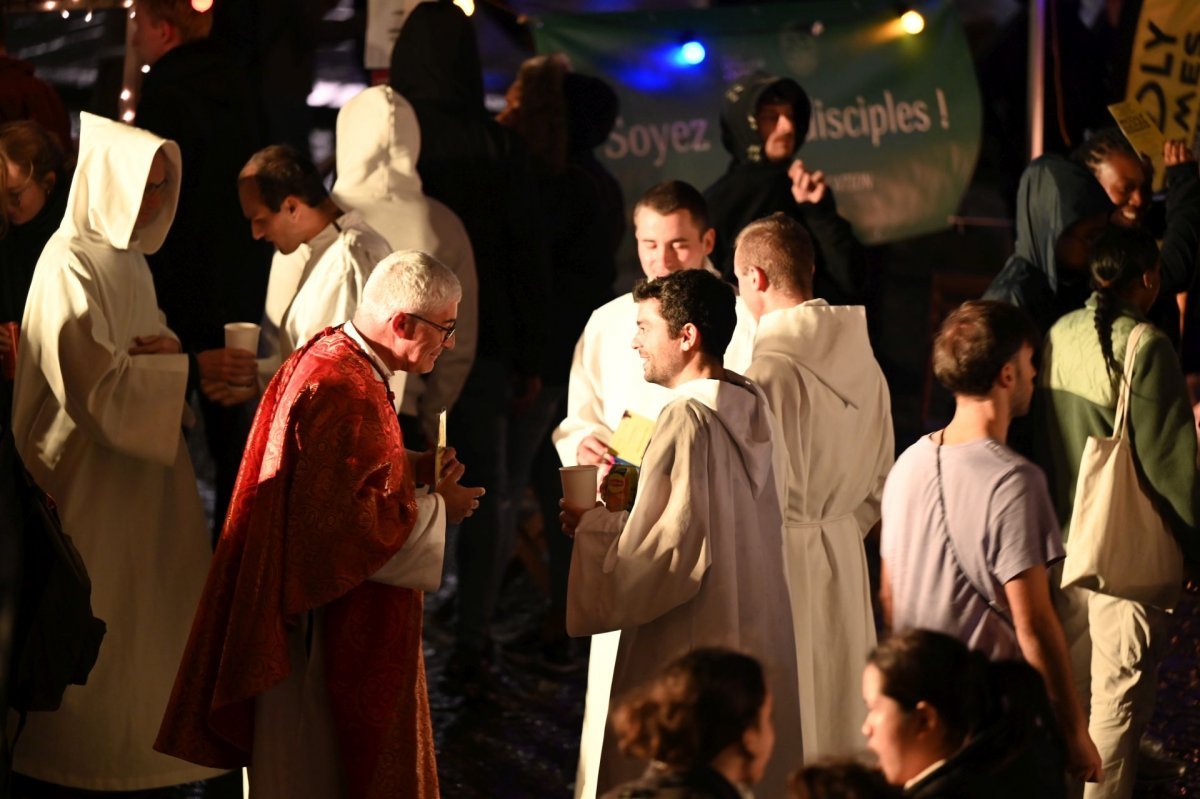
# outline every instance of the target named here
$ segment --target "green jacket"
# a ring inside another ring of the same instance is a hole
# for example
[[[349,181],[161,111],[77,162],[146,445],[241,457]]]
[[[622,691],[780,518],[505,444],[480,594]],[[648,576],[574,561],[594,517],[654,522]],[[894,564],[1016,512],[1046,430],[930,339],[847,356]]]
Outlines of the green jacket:
[[[1106,369],[1094,320],[1096,297],[1094,293],[1083,308],[1065,315],[1051,328],[1044,345],[1034,405],[1035,433],[1034,459],[1045,471],[1065,538],[1068,534],[1080,461],[1088,436],[1111,437],[1121,375],[1111,376]],[[1197,469],[1197,440],[1195,423],[1178,358],[1165,334],[1153,327],[1138,341],[1132,383],[1127,434],[1132,440],[1135,459],[1148,494],[1192,561],[1200,562],[1200,535],[1196,529],[1200,508],[1200,481]],[[1147,319],[1131,305],[1122,305],[1112,327],[1112,345],[1115,358],[1123,365],[1128,338],[1136,324]]]

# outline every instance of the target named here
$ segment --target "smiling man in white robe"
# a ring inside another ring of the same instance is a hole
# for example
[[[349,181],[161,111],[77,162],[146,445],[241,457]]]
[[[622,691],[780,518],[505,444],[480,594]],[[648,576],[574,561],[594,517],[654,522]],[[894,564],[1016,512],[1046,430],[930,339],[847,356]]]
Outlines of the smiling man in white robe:
[[[626,410],[653,420],[672,397],[668,390],[642,379],[641,363],[628,344],[628,337],[635,323],[636,309],[631,293],[613,299],[593,312],[575,348],[569,380],[567,414],[552,435],[563,465],[596,465],[613,463],[607,447]],[[708,257],[714,247],[715,233],[709,222],[707,207],[700,192],[683,181],[667,181],[649,188],[637,202],[633,215],[639,262],[647,281],[685,270],[707,270],[718,276]],[[724,356],[724,364],[735,370],[743,370],[748,362],[753,331],[752,321],[739,302],[737,328]]]
[[[866,746],[861,733],[861,701],[857,692],[860,670],[876,640],[863,538],[879,520],[883,484],[895,458],[889,390],[868,338],[863,306],[833,306],[813,296],[814,247],[807,230],[790,216],[780,213],[750,223],[737,238],[733,265],[743,300],[758,322],[753,358],[746,375],[762,387],[782,433],[776,441],[776,474],[782,486],[784,556],[794,623],[806,762],[832,757],[851,757]]]
[[[563,465],[600,465],[602,473],[614,462],[608,446],[626,411],[653,421],[673,396],[667,388],[644,380],[641,360],[628,344],[636,323],[637,306],[629,292],[594,310],[575,348],[569,379],[566,415],[551,436]],[[683,181],[666,181],[647,189],[634,208],[633,219],[639,264],[648,281],[683,270],[705,270],[718,275],[708,259],[715,237],[702,193]],[[584,715],[584,738],[595,744],[583,747],[576,780],[576,796],[589,799],[594,796],[597,763],[588,752],[598,752],[609,701],[609,686],[619,635],[615,633],[594,637],[591,642],[587,696],[589,708],[604,707],[602,716]],[[749,359],[754,322],[740,301],[737,305],[738,323],[722,363],[737,372],[744,369]]]
[[[642,360],[645,379],[672,391],[672,398],[660,414],[642,463],[637,497],[631,511],[611,512],[599,506],[580,515],[563,511],[563,530],[575,536],[568,594],[567,631],[577,636],[620,630],[610,697],[617,699],[656,672],[662,664],[698,646],[726,646],[748,653],[764,663],[774,704],[778,744],[762,786],[764,796],[783,796],[787,774],[801,762],[801,736],[791,615],[780,552],[781,517],[773,471],[770,409],[760,391],[750,381],[722,367],[722,356],[735,327],[734,293],[728,285],[704,270],[685,270],[635,287],[637,325],[634,346]],[[605,732],[596,783],[576,790],[602,793],[640,774],[645,765],[620,755],[612,731]],[[596,696],[589,693],[588,717],[605,719],[609,703],[595,708]],[[597,759],[596,741],[584,733],[582,760]]]

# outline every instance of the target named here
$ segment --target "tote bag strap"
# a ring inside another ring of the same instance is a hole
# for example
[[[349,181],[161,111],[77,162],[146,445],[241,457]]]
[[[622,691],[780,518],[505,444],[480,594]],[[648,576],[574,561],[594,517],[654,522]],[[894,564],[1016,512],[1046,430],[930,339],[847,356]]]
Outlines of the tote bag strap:
[[[1146,323],[1138,323],[1128,337],[1125,355],[1123,372],[1114,419],[1113,437],[1118,439],[1124,438],[1128,415],[1128,407],[1137,345],[1144,331],[1150,326]]]
[[[1011,629],[1015,630],[1015,625],[1013,621],[984,591],[975,581],[959,555],[957,546],[951,530],[945,501],[941,461],[941,450],[944,439],[944,430],[941,430],[941,437],[937,442],[936,456],[939,502],[943,523],[944,532],[949,543],[952,555],[969,586],[985,603],[987,607],[992,611]]]

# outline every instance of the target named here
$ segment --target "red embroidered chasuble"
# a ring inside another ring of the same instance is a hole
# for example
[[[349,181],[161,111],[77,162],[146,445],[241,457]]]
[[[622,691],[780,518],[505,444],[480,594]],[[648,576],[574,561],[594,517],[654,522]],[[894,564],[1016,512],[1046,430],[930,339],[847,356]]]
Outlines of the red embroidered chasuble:
[[[345,333],[327,328],[285,362],[264,393],[243,459],[234,494],[155,749],[206,766],[230,768],[251,764],[256,698],[281,682],[290,671],[287,635],[308,611],[324,608],[327,682],[336,735],[351,798],[439,796],[422,648],[422,592],[368,581],[405,543],[417,516],[413,481],[395,413],[369,359]]]

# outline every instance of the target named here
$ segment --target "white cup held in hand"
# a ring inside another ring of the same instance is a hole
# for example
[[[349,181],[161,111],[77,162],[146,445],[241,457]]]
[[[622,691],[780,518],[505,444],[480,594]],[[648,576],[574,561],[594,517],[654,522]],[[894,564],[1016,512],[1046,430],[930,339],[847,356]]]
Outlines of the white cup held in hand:
[[[244,322],[234,322],[224,324],[226,348],[244,350],[257,356],[258,344],[261,329],[259,324]],[[236,386],[230,385],[234,388],[253,388],[253,386]]]
[[[560,467],[560,474],[563,490],[563,497],[565,506],[574,510],[581,511],[591,509],[597,501],[598,466],[594,465]]]
[[[245,322],[234,322],[224,324],[225,338],[225,346],[228,348],[245,350],[257,355],[258,342],[261,328],[258,324]]]

